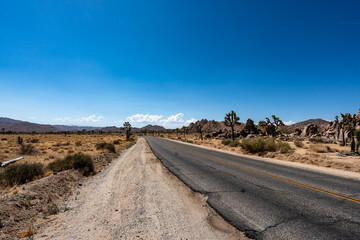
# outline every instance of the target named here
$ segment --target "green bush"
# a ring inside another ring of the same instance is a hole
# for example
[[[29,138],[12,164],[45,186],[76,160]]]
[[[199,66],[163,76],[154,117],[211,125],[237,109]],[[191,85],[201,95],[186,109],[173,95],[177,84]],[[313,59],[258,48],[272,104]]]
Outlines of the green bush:
[[[291,151],[291,147],[288,143],[280,141],[277,144],[277,151],[279,151],[281,153],[289,153]]]
[[[7,167],[5,169],[0,175],[0,181],[4,184],[8,186],[11,186],[19,184],[24,184],[28,182],[33,181],[35,178],[44,174],[44,169],[42,164],[38,163],[34,163],[30,164],[28,163],[25,163],[21,164],[16,164],[10,165]]]
[[[131,147],[137,143],[135,142],[129,142],[131,143],[127,144],[126,149],[127,149]]]
[[[116,151],[114,144],[110,143],[102,142],[103,143],[98,143],[95,145],[97,150],[102,149],[106,149],[110,152],[113,153],[117,152]]]
[[[51,171],[58,172],[63,171],[69,169],[75,169],[79,171],[85,176],[87,176],[94,172],[94,163],[91,157],[91,156],[83,154],[84,153],[76,153],[78,154],[70,155],[61,160],[57,160],[49,164],[48,167]]]
[[[229,144],[230,147],[236,147],[240,146],[240,142],[236,140],[235,141],[231,141]]]
[[[48,205],[47,208],[47,215],[55,215],[59,213],[60,211],[59,207],[55,204],[50,204],[52,205]]]
[[[257,153],[274,152],[278,151],[281,153],[286,153],[290,151],[291,149],[290,145],[288,143],[284,142],[281,141],[277,142],[272,138],[262,138],[259,137],[255,138],[247,139],[243,140],[240,144],[240,147],[244,149],[246,152],[251,153]]]

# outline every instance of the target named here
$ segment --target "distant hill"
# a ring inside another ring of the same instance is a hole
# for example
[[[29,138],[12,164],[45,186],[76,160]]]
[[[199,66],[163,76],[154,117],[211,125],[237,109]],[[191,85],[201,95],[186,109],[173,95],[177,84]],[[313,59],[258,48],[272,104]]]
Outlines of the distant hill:
[[[23,121],[8,118],[4,117],[0,117],[0,129],[2,132],[3,128],[5,132],[9,131],[16,132],[35,132],[42,133],[49,132],[70,131],[82,131],[84,128],[88,131],[101,129],[101,127],[81,126],[75,126],[59,125],[39,124]]]
[[[10,124],[6,124],[6,126],[1,125],[1,128],[5,128],[4,132],[5,131],[22,132],[36,132],[40,133],[49,132],[56,132],[60,131],[56,128],[50,125],[37,124],[28,122],[18,122],[20,123]]]
[[[143,128],[132,127],[132,132],[147,131],[160,131],[165,130],[167,129],[163,127],[158,125],[149,125],[142,127]],[[107,127],[99,129],[97,130],[100,130],[104,132],[123,132],[125,131],[121,128],[113,126],[109,127]]]
[[[61,131],[82,131],[84,128],[86,131],[97,130],[102,128],[100,127],[83,126],[75,126],[59,125],[52,125],[56,128]]]
[[[139,129],[139,131],[145,131],[143,130],[152,131],[160,131],[165,130],[167,129],[162,126],[156,125],[148,125],[146,126],[145,126]]]
[[[3,124],[14,124],[23,122],[24,121],[16,120],[4,117],[0,117],[0,122],[1,126]]]
[[[300,122],[290,125],[290,127],[295,128],[302,128],[310,124],[314,124],[318,126],[322,126],[327,125],[330,123],[327,121],[319,118],[317,119],[311,119],[304,121]]]

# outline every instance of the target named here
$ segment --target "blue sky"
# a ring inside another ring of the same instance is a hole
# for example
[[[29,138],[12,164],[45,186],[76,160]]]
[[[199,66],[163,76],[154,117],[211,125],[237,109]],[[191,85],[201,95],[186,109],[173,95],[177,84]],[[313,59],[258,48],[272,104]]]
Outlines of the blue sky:
[[[248,118],[258,121],[275,114],[285,121],[297,122],[311,118],[331,119],[341,112],[357,112],[360,106],[360,1],[354,1],[197,1],[61,1],[10,1],[0,0],[0,116],[41,123],[102,126],[111,125],[120,126],[124,120],[130,120],[135,127],[152,123],[174,128],[202,118],[222,120],[225,114],[233,109],[237,112],[243,122]]]

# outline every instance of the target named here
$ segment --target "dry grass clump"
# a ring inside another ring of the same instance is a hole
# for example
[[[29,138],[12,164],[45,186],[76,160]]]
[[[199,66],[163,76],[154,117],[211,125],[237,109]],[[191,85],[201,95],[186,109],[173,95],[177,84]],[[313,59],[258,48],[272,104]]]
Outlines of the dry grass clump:
[[[33,155],[38,153],[38,151],[33,145],[29,144],[22,144],[20,145],[20,149],[19,153],[23,155]]]
[[[320,144],[315,144],[317,145],[310,145],[310,149],[314,152],[319,153],[325,153],[332,152],[332,150],[329,146],[325,146]]]

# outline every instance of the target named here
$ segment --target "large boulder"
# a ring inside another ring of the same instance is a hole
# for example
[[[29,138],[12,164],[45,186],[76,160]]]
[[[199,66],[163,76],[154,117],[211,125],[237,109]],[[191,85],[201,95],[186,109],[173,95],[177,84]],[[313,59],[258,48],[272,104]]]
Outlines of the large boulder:
[[[243,136],[241,137],[246,137],[250,134],[255,135],[259,134],[259,131],[255,125],[253,121],[254,120],[248,119],[243,129],[241,130],[239,135]]]
[[[302,130],[298,128],[296,128],[294,132],[294,136],[300,136],[302,132]]]
[[[310,137],[314,135],[318,134],[319,130],[318,126],[314,124],[310,124],[306,126],[305,125],[304,129],[301,134],[302,137]]]

